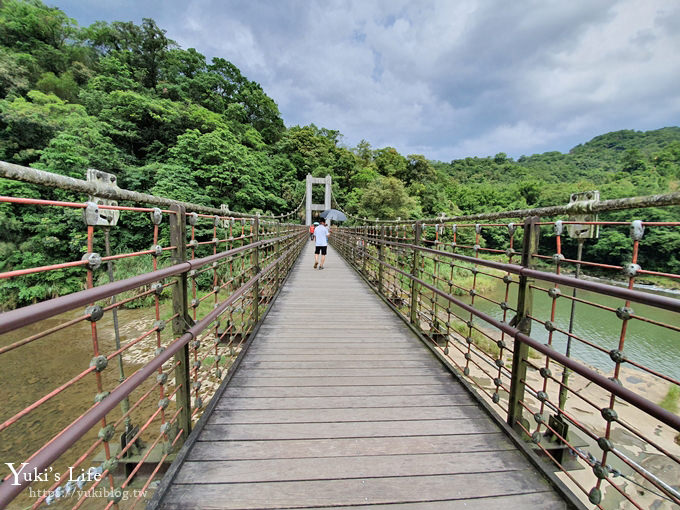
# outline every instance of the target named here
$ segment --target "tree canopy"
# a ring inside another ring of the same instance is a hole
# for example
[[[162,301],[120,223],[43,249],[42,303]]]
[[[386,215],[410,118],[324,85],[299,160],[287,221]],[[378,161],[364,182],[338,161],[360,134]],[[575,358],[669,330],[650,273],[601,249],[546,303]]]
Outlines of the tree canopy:
[[[283,213],[293,209],[303,199],[305,174],[333,176],[333,196],[346,212],[360,217],[405,218],[501,210],[567,203],[571,192],[598,189],[603,199],[676,190],[680,181],[680,128],[672,127],[646,132],[625,130],[599,136],[565,154],[554,152],[521,157],[516,161],[501,152],[491,157],[474,157],[445,162],[427,160],[426,155],[402,155],[393,147],[374,148],[364,139],[355,147],[345,147],[340,131],[315,125],[286,127],[274,99],[226,58],[213,58],[210,62],[194,48],[182,49],[153,19],[144,19],[140,25],[130,22],[97,22],[83,28],[58,8],[49,7],[39,0],[5,0],[0,3],[0,159],[83,179],[89,167],[117,174],[121,187],[214,206],[227,203],[231,210]],[[56,213],[46,225],[32,209],[0,204],[0,272],[69,259],[85,249],[83,239],[70,231],[75,219]],[[3,287],[16,303],[40,299],[80,284],[66,279],[62,282],[34,282],[30,289]],[[67,199],[70,195],[0,179],[0,194]],[[143,249],[136,236],[122,237],[119,248]],[[610,255],[621,260],[628,256],[612,237]],[[676,248],[677,239],[658,238],[659,250]],[[680,265],[675,255],[669,254],[672,264]]]

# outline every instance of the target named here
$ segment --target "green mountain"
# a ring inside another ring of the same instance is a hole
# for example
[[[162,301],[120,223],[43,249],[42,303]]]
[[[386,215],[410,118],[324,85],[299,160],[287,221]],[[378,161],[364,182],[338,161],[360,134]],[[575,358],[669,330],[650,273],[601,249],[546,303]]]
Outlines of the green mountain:
[[[0,4],[0,160],[84,179],[88,167],[116,173],[120,187],[213,206],[227,203],[232,211],[284,213],[298,206],[303,196],[305,174],[333,175],[333,195],[340,207],[358,217],[406,218],[511,209],[565,203],[572,191],[599,189],[603,199],[677,190],[680,177],[680,127],[671,127],[649,132],[621,131],[599,136],[565,154],[550,152],[512,160],[504,154],[442,162],[429,161],[424,155],[402,155],[392,147],[374,148],[365,140],[354,147],[342,146],[340,132],[312,125],[286,127],[276,104],[263,89],[224,57],[209,60],[194,49],[181,49],[151,18],[138,25],[131,22],[98,22],[82,28],[65,13],[38,0],[3,0]],[[0,203],[0,272],[66,261],[86,251],[79,216],[55,209],[47,214],[37,208]],[[81,280],[66,271],[0,282],[0,292],[9,297],[2,305],[10,307],[80,288]],[[73,194],[0,179],[0,194],[62,200],[83,200]],[[131,229],[115,233],[118,250],[147,249],[140,225],[130,225]]]

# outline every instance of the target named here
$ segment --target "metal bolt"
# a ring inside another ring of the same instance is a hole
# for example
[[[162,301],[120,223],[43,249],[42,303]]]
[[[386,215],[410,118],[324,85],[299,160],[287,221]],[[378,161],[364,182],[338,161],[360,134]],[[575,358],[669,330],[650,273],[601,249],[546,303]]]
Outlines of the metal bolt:
[[[624,267],[623,271],[625,276],[629,277],[633,277],[637,276],[641,269],[641,267],[637,264],[635,264],[631,263]]]
[[[591,503],[595,505],[599,505],[602,501],[602,497],[601,490],[594,486],[588,494],[588,498]]]
[[[614,409],[610,408],[605,408],[601,410],[601,414],[604,419],[609,422],[612,422],[617,420],[618,419],[618,415],[616,411]]]
[[[99,268],[102,262],[101,256],[97,253],[91,252],[93,253],[88,253],[84,254],[81,260],[88,262],[87,267],[91,270],[95,270]]]
[[[111,472],[115,470],[118,466],[119,462],[118,458],[114,457],[113,457],[103,462],[102,466],[102,470]]]
[[[626,307],[620,307],[616,310],[616,314],[618,318],[625,321],[630,320],[633,315],[634,315],[634,311],[632,308]]]
[[[110,392],[106,391],[99,393],[95,396],[94,401],[96,403],[98,403],[102,401],[107,397],[109,396]]]
[[[154,225],[159,225],[162,221],[162,216],[163,218],[162,211],[158,208],[154,208],[152,213],[151,211],[151,220]]]
[[[108,359],[103,355],[99,355],[92,358],[89,366],[94,368],[96,372],[101,372],[107,367],[108,363]]]
[[[623,352],[617,349],[613,349],[609,351],[609,355],[612,360],[616,363],[620,363],[626,360],[625,356]]]
[[[603,479],[607,478],[609,474],[609,470],[608,466],[604,465],[603,466],[600,462],[596,462],[593,466],[593,472],[598,479]]]
[[[645,229],[642,220],[636,220],[631,223],[630,230],[630,235],[632,240],[637,241],[641,240],[644,234]]]
[[[86,319],[91,322],[97,322],[102,318],[104,313],[102,308],[98,305],[94,305],[86,308],[85,310],[85,314],[90,316]]]
[[[98,438],[105,442],[108,442],[114,436],[115,430],[114,425],[110,424],[105,427],[101,428],[99,432],[98,433]]]
[[[607,452],[612,450],[613,446],[612,442],[608,439],[604,437],[600,437],[597,441],[598,445],[603,451]]]

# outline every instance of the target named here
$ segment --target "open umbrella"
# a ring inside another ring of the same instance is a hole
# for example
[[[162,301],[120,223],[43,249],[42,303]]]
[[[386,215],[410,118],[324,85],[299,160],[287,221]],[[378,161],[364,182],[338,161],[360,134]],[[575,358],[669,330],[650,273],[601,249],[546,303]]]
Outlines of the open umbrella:
[[[328,209],[321,212],[319,216],[327,220],[338,221],[346,221],[347,219],[346,215],[340,211],[336,209]]]

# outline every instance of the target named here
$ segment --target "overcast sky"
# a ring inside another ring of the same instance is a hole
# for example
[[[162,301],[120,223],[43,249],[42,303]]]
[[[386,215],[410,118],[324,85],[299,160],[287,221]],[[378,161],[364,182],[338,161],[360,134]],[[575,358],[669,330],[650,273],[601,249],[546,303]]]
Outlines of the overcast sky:
[[[375,148],[393,146],[402,154],[422,154],[431,159],[447,161],[468,156],[489,156],[502,151],[513,157],[555,150],[563,151],[606,132],[623,129],[647,130],[680,124],[680,3],[676,0],[419,0],[45,0],[85,26],[97,20],[141,22],[143,17],[151,17],[184,49],[192,47],[208,57],[223,57],[238,66],[246,77],[259,83],[277,103],[287,126],[311,124],[342,132],[344,145],[353,147],[363,138]]]

